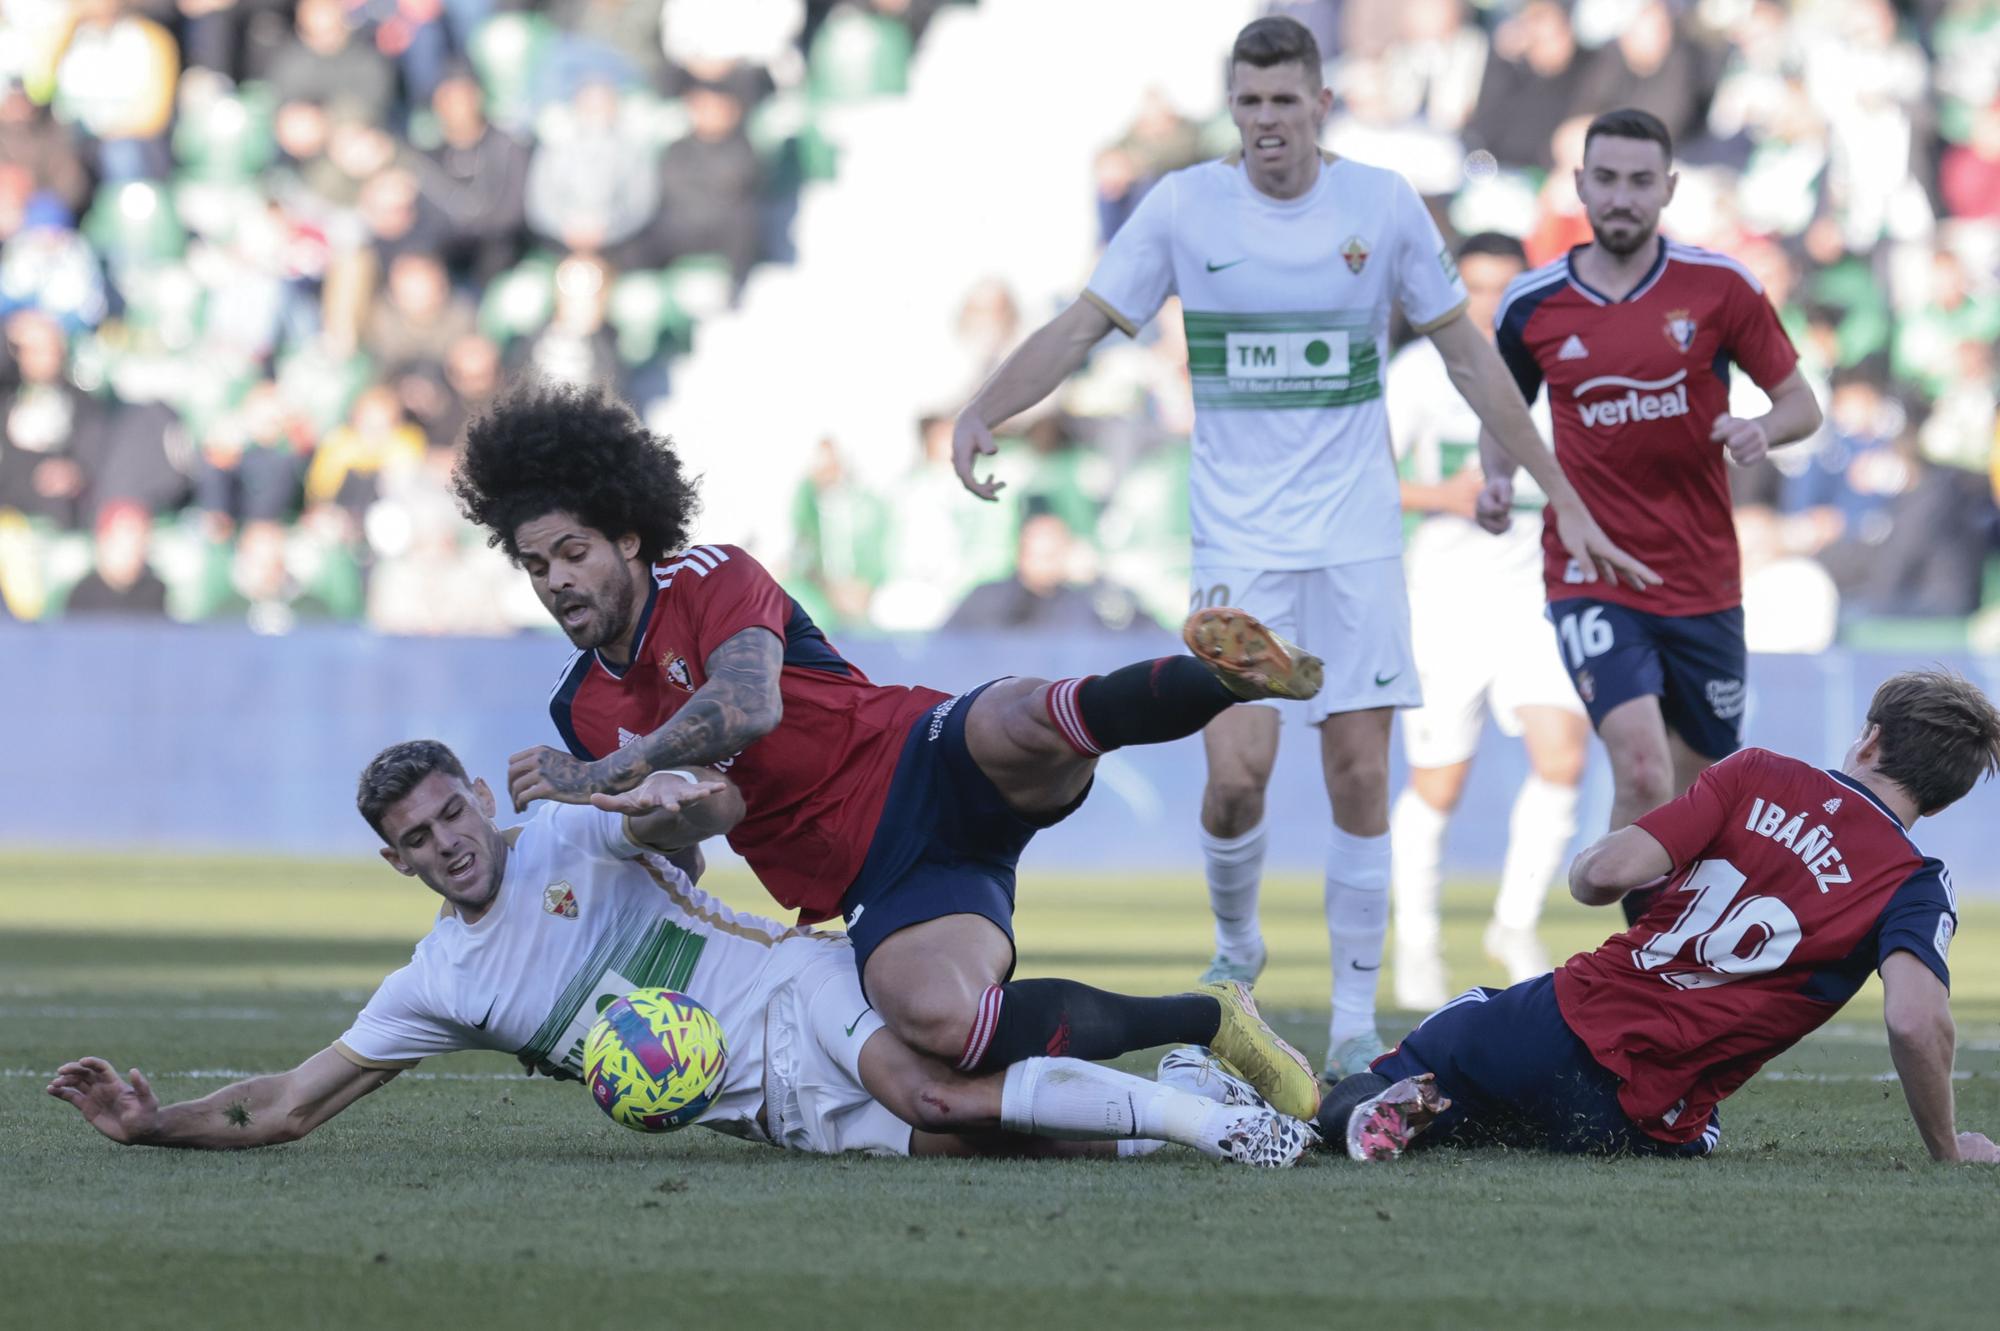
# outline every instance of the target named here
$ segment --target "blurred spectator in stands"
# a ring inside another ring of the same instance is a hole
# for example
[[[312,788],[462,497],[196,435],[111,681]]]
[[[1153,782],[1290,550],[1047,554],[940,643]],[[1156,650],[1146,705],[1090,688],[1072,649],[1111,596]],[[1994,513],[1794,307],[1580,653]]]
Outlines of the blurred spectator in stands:
[[[517,572],[464,521],[449,490],[450,454],[434,452],[422,468],[384,479],[384,501],[369,515],[367,528],[378,559],[368,580],[366,607],[368,622],[376,631],[405,634],[502,634],[517,626],[510,616],[510,589],[523,583]]]
[[[1959,218],[2000,224],[2000,95],[1975,116],[1967,141],[1946,148],[1940,170],[1940,190],[1946,211]]]
[[[1741,557],[1743,612],[1746,638],[1751,651],[1814,654],[1831,647],[1838,628],[1840,602],[1837,584],[1822,565],[1787,544],[1785,523],[1767,507],[1753,506],[1736,510],[1736,528]]]
[[[96,522],[93,570],[71,589],[64,606],[66,616],[96,616],[165,617],[167,586],[148,565],[152,530],[152,515],[141,505],[131,502],[118,502],[104,506]]]
[[[953,419],[949,411],[934,411],[917,421],[917,458],[890,490],[895,500],[889,511],[884,566],[885,580],[873,599],[870,618],[880,627],[902,632],[936,629],[971,588],[988,579],[1001,576],[1010,565],[1015,535],[1013,495],[1004,493],[999,503],[971,505],[956,502],[963,492],[953,472],[951,458]]]
[[[1199,127],[1178,112],[1162,89],[1155,87],[1146,89],[1133,122],[1119,141],[1099,153],[1095,166],[1100,242],[1108,242],[1137,206],[1140,200],[1163,175],[1202,160],[1205,155]]]
[[[639,234],[657,211],[660,183],[650,131],[624,107],[616,85],[594,78],[580,86],[569,103],[550,115],[549,131],[534,150],[526,179],[525,207],[528,224],[538,236],[579,253],[602,254]]]
[[[1677,28],[1673,10],[1665,0],[1643,0],[1614,38],[1590,57],[1576,93],[1579,108],[1633,107],[1653,113],[1665,124],[1676,144],[1684,142],[1700,122],[1709,100],[1709,80],[1698,53]]]
[[[1987,338],[1965,338],[1956,346],[1946,382],[1920,432],[1922,451],[1928,461],[1979,475],[1983,479],[1992,465],[1992,446],[1996,425],[1996,393],[2000,393],[2000,380],[1996,380],[1994,344]]]
[[[560,95],[573,89],[579,79],[611,76],[621,83],[659,88],[665,81],[666,61],[661,42],[660,7],[642,0],[547,0],[547,14],[563,36],[552,55],[547,75]]]
[[[519,255],[525,220],[524,201],[530,150],[512,135],[488,122],[483,90],[469,68],[451,69],[430,98],[442,141],[422,158],[420,177],[423,199],[443,220],[442,245],[444,259],[453,270],[479,284],[489,281],[510,266]]]
[[[368,244],[377,263],[386,266],[403,254],[435,255],[443,248],[444,222],[420,207],[419,185],[413,171],[400,165],[384,167],[366,180],[359,195],[359,211],[368,231]]]
[[[284,399],[276,383],[263,379],[252,385],[235,408],[222,414],[207,431],[196,476],[196,499],[204,515],[204,525],[211,540],[226,539],[241,523],[282,523],[296,512],[305,467]]]
[[[304,495],[308,507],[330,506],[343,510],[350,516],[357,532],[360,517],[380,495],[384,476],[422,465],[427,446],[423,432],[405,418],[403,408],[392,387],[379,382],[368,387],[356,399],[347,422],[326,435],[314,453],[304,480]]]
[[[1919,154],[1918,129],[1928,115],[1921,103],[1928,85],[1928,69],[1922,49],[1899,32],[1900,19],[1888,0],[1849,0],[1831,8],[1830,20],[1812,28],[1805,59],[1805,83],[1815,105],[1828,122],[1833,150],[1829,183],[1847,249],[1867,253],[1887,234],[1909,235],[1929,230],[1930,206],[1916,177],[1930,170],[1927,153]]]
[[[1397,7],[1397,39],[1385,55],[1387,95],[1393,99],[1399,119],[1414,120],[1436,133],[1457,137],[1464,131],[1476,101],[1490,46],[1483,30],[1469,20],[1464,0],[1406,0]]]
[[[67,377],[68,345],[61,326],[41,312],[23,309],[6,318],[4,330],[17,381],[0,389],[0,509],[47,518],[66,529],[79,529],[87,524],[89,491],[104,445],[104,412]]]
[[[230,562],[228,591],[220,602],[210,608],[206,618],[217,621],[239,620],[257,634],[282,635],[291,631],[302,620],[321,620],[331,617],[331,610],[324,599],[306,586],[290,567],[287,548],[291,538],[284,525],[275,521],[253,521],[244,526]]]
[[[660,266],[693,254],[719,254],[727,259],[734,282],[739,286],[760,254],[758,206],[762,175],[758,157],[743,130],[744,108],[738,96],[719,84],[694,84],[682,96],[690,121],[689,133],[668,147],[659,165],[660,216],[653,226],[642,267]]]
[[[811,466],[795,493],[792,510],[793,547],[789,562],[794,586],[807,598],[809,611],[829,624],[842,627],[867,621],[870,601],[885,572],[882,565],[886,513],[880,500],[857,482],[834,440],[822,437],[814,450]]]
[[[112,503],[136,503],[150,514],[179,510],[191,500],[195,455],[188,433],[175,409],[161,401],[97,402],[96,407],[105,416],[104,443],[92,482],[92,503],[100,510]]]
[[[394,70],[366,43],[359,40],[343,0],[300,0],[295,11],[295,39],[275,56],[266,77],[285,105],[304,103],[324,108],[340,101],[354,106],[358,118],[369,125],[386,125],[396,91]]]
[[[1490,151],[1504,167],[1550,167],[1550,145],[1557,126],[1570,115],[1589,109],[1578,105],[1577,91],[1584,73],[1568,12],[1554,0],[1531,0],[1497,27],[1474,111],[1467,126],[1467,147]]]
[[[911,0],[840,0],[808,35],[808,91],[816,101],[832,107],[905,92],[917,23],[905,21],[914,17]]]
[[[1954,469],[1937,467],[1924,460],[1911,432],[1896,441],[1893,460],[1901,469],[1892,472],[1887,458],[1877,468],[1884,478],[1901,482],[1889,500],[1879,541],[1843,539],[1821,553],[1820,558],[1839,585],[1844,607],[1864,614],[1905,617],[1967,616],[1978,608],[1988,542],[1986,520],[1992,499],[1961,484]]]
[[[615,336],[606,324],[611,273],[604,261],[580,253],[564,260],[556,269],[554,311],[548,326],[532,336],[519,340],[510,353],[511,369],[567,383],[603,386],[619,392],[624,370],[617,356]]]
[[[109,308],[104,273],[97,255],[75,226],[73,217],[53,194],[41,193],[29,197],[22,211],[20,227],[0,247],[0,317],[24,308],[33,308],[58,321],[69,334],[97,326]]]
[[[54,103],[60,115],[77,125],[95,147],[97,173],[110,180],[166,177],[172,165],[167,141],[180,69],[179,51],[169,31],[150,19],[132,12],[125,0],[78,0],[72,9],[70,33],[59,49]]]
[[[476,329],[476,312],[470,300],[452,290],[444,265],[434,254],[412,250],[397,254],[388,265],[382,292],[373,303],[362,335],[362,347],[374,361],[378,371],[391,377],[413,372],[429,372],[441,377],[449,348]]]
[[[72,216],[80,215],[90,198],[90,176],[68,133],[45,108],[37,106],[28,96],[19,75],[0,75],[0,194],[23,201],[33,194],[44,191],[59,200]],[[0,223],[0,241],[14,229]]]
[[[501,358],[499,348],[483,335],[473,332],[453,343],[445,355],[441,382],[426,376],[408,376],[398,392],[407,408],[423,429],[432,450],[452,450],[463,440],[469,422],[491,402],[501,386]],[[413,380],[422,387],[406,386]]]
[[[1139,622],[1138,601],[1131,593],[1096,577],[1092,553],[1078,540],[1070,526],[1053,512],[1032,502],[1025,511],[1017,541],[1015,570],[1012,577],[974,587],[944,626],[948,631],[1129,629]]]
[[[1932,258],[1927,302],[1902,322],[1894,342],[1894,365],[1898,377],[1921,386],[1932,398],[1946,390],[1956,365],[1958,345],[1967,340],[1989,342],[2000,337],[2000,292],[1974,290],[1963,260],[1949,248],[1939,248]]]
[[[1575,177],[1582,164],[1584,143],[1591,117],[1578,115],[1562,122],[1551,136],[1550,155],[1554,165],[1544,179],[1537,197],[1535,226],[1522,240],[1531,266],[1540,266],[1566,254],[1571,247],[1589,242],[1593,235],[1587,213],[1575,189]]]

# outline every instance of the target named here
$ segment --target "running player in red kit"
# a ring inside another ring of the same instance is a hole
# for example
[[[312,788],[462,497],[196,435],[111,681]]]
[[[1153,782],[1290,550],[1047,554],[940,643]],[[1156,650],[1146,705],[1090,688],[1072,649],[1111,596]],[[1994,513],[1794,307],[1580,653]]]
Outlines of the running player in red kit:
[[[1658,236],[1657,220],[1675,191],[1669,132],[1648,112],[1621,109],[1593,120],[1575,185],[1590,217],[1594,240],[1509,285],[1496,318],[1496,343],[1529,402],[1547,385],[1557,460],[1605,531],[1664,580],[1645,591],[1584,579],[1560,542],[1544,535],[1544,575],[1551,617],[1566,666],[1611,759],[1615,790],[1611,827],[1620,828],[1689,787],[1697,773],[1738,748],[1747,695],[1739,561],[1727,475],[1727,461],[1754,466],[1771,448],[1805,438],[1818,428],[1821,414],[1776,314],[1755,278],[1732,258]],[[1480,443],[1489,481],[1477,508],[1483,526],[1504,532],[1512,499],[1512,464],[1488,437]],[[1771,398],[1771,411],[1753,420],[1728,415],[1730,364],[1740,365]]]
[[[1391,1159],[1423,1131],[1422,1141],[1496,1142],[1564,1151],[1707,1155],[1720,1139],[1717,1106],[1769,1061],[1825,1023],[1879,971],[1891,1053],[1918,1131],[1934,1160],[2000,1163],[2000,1152],[1983,1134],[1956,1131],[1951,1078],[1956,1035],[1949,1009],[1947,953],[1958,921],[1952,883],[1942,863],[1924,856],[1906,830],[1919,818],[1947,808],[2000,766],[2000,711],[1972,683],[1945,671],[1896,675],[1880,686],[1840,771],[1828,771],[1758,748],[1745,749],[1706,770],[1685,794],[1593,844],[1571,866],[1571,893],[1587,905],[1606,905],[1642,886],[1665,882],[1638,924],[1543,976],[1505,990],[1474,989],[1436,1011],[1371,1068],[1329,1091],[1319,1122],[1324,1139],[1359,1159]]]
[[[746,807],[728,837],[775,898],[809,923],[843,915],[868,999],[903,1042],[975,1073],[1047,1053],[1095,1060],[1162,1044],[1210,1045],[1286,1115],[1309,1119],[1320,1095],[1310,1062],[1268,1030],[1243,984],[1225,981],[1176,996],[1135,999],[1056,979],[1012,980],[1015,863],[1031,836],[1081,805],[1101,752],[1192,735],[1236,702],[1277,696],[1310,698],[1322,679],[1322,666],[1237,610],[1202,610],[1183,634],[1196,654],[1142,662],[1099,676],[1058,681],[1005,677],[956,697],[930,689],[875,684],[839,654],[801,608],[744,549],[686,544],[696,495],[670,443],[650,433],[625,406],[597,392],[527,386],[472,424],[454,485],[465,511],[526,571],[538,596],[578,650],[550,697],[551,714],[568,751],[532,748],[511,759],[508,790],[518,810],[537,798],[579,803],[629,790],[651,773],[705,766],[728,772]]]

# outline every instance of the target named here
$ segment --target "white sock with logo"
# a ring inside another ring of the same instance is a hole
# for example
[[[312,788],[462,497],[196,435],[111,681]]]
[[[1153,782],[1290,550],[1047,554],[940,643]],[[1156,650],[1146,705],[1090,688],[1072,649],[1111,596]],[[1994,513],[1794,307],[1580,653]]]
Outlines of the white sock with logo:
[[[1265,950],[1257,914],[1260,882],[1266,847],[1265,827],[1262,822],[1248,832],[1233,838],[1216,837],[1204,829],[1200,830],[1209,900],[1215,923],[1217,951],[1233,961],[1250,962]]]
[[[1533,929],[1539,920],[1548,889],[1575,834],[1580,793],[1576,786],[1558,785],[1530,775],[1518,793],[1510,816],[1509,841],[1494,911],[1494,921],[1509,929]]]
[[[1224,1134],[1224,1125],[1246,1112],[1112,1068],[1078,1059],[1037,1057],[1008,1066],[1002,1085],[1001,1124],[1007,1130],[1041,1137],[1074,1140],[1128,1139],[1175,1142],[1215,1155],[1214,1142]]]
[[[1392,868],[1392,905],[1400,958],[1405,950],[1436,953],[1440,937],[1440,897],[1442,849],[1450,815],[1436,809],[1411,788],[1406,788],[1398,798],[1391,816]]]
[[[1346,1039],[1374,1029],[1376,998],[1387,923],[1391,864],[1391,835],[1356,836],[1334,826],[1326,871],[1324,901],[1330,944],[1332,983],[1331,1045],[1336,1046]]]

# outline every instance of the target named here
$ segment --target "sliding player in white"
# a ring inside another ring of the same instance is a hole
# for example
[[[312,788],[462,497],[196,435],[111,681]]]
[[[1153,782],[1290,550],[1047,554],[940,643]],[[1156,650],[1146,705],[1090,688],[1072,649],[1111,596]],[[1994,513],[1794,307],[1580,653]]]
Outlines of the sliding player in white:
[[[1313,1139],[1310,1128],[1267,1107],[1246,1087],[1185,1050],[1168,1056],[1161,1073],[1188,1091],[1071,1058],[1031,1058],[982,1076],[967,1076],[898,1042],[863,994],[848,940],[734,912],[700,890],[663,855],[731,827],[743,811],[736,789],[707,771],[655,773],[631,791],[583,805],[545,802],[527,824],[504,832],[493,823],[494,798],[441,743],[417,740],[384,750],[362,774],[357,805],[385,842],[384,859],[445,898],[437,923],[406,966],[386,978],[343,1037],[288,1072],[243,1080],[197,1100],[161,1107],[138,1069],[127,1083],[99,1057],[65,1063],[47,1089],[120,1143],[229,1150],[298,1140],[425,1057],[475,1048],[511,1052],[533,1071],[578,1078],[584,1037],[604,1002],[638,988],[672,987],[713,1011],[729,1041],[723,1086],[700,1126],[806,1153],[943,1154],[1139,1154],[1167,1139],[1240,1164],[1291,1165]]]
[[[1416,661],[1425,701],[1402,719],[1410,779],[1392,811],[1394,947],[1393,992],[1400,1007],[1429,1013],[1451,996],[1440,948],[1439,896],[1442,851],[1447,825],[1461,798],[1488,711],[1504,732],[1524,740],[1532,770],[1514,800],[1500,888],[1483,942],[1514,984],[1550,969],[1536,931],[1544,899],[1573,834],[1589,729],[1543,615],[1540,490],[1530,483],[1515,488],[1513,527],[1496,538],[1472,520],[1484,481],[1478,454],[1479,419],[1453,385],[1434,345],[1416,340],[1399,352],[1387,369],[1386,400],[1392,437],[1403,463],[1403,507],[1422,519],[1410,536],[1406,559]],[[1458,267],[1468,293],[1467,319],[1479,330],[1489,330],[1504,290],[1527,267],[1522,245],[1511,237],[1487,233],[1468,238],[1458,249]],[[1538,423],[1546,428],[1547,407],[1537,407]]]
[[[995,452],[991,430],[1053,392],[1113,327],[1134,336],[1174,293],[1183,299],[1196,417],[1190,485],[1196,605],[1237,607],[1327,661],[1325,684],[1303,714],[1317,728],[1333,823],[1324,894],[1333,970],[1329,1074],[1355,1071],[1383,1050],[1373,1020],[1390,885],[1388,750],[1393,710],[1419,703],[1401,558],[1400,509],[1382,399],[1382,369],[1393,304],[1440,349],[1454,385],[1549,495],[1561,538],[1590,576],[1647,582],[1652,574],[1608,542],[1557,468],[1490,343],[1468,319],[1454,261],[1417,194],[1398,174],[1323,154],[1316,135],[1332,103],[1312,34],[1293,19],[1269,16],[1244,27],[1230,52],[1229,99],[1242,147],[1227,158],[1166,175],[1112,239],[1082,298],[1025,341],[958,416],[953,460],[966,487],[990,500],[998,487],[973,475],[975,455]],[[1274,703],[1233,708],[1204,731],[1209,773],[1201,819],[1218,950],[1207,977],[1251,981],[1265,961],[1256,903],[1264,851],[1263,808],[1280,732]]]

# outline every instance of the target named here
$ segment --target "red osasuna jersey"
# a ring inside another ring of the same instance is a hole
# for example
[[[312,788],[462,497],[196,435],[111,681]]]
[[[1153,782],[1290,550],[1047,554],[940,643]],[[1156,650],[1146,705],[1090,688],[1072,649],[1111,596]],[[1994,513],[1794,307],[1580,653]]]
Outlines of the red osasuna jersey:
[[[1724,448],[1708,437],[1715,419],[1728,411],[1730,364],[1740,364],[1760,387],[1771,390],[1792,372],[1798,357],[1761,287],[1749,271],[1725,255],[1660,238],[1655,266],[1630,294],[1616,302],[1594,291],[1576,275],[1572,254],[1521,276],[1508,287],[1496,319],[1496,344],[1528,403],[1547,384],[1556,459],[1608,537],[1663,576],[1663,586],[1643,592],[1609,582],[1582,583],[1551,520],[1544,525],[1544,570],[1549,599],[1583,595],[1666,616],[1704,615],[1737,606],[1742,596]]]
[[[1908,950],[1949,985],[1946,955],[1956,924],[1955,896],[1943,864],[1922,855],[1898,820],[1859,782],[1765,750],[1748,747],[1708,769],[1686,795],[1641,817],[1637,823],[1669,852],[1677,869],[1639,924],[1555,969],[1554,984],[1563,1017],[1599,1063],[1622,1079],[1620,1104],[1637,1125],[1654,1137],[1679,1143],[1699,1136],[1713,1108],[1776,1056],[1832,1017],[1891,952]]]
[[[931,689],[875,685],[836,651],[806,613],[747,552],[729,544],[694,547],[655,566],[647,603],[634,629],[632,661],[624,670],[614,670],[595,651],[581,652],[567,665],[550,699],[551,715],[569,750],[580,758],[597,759],[664,725],[706,681],[705,662],[714,649],[744,628],[765,628],[783,641],[782,718],[776,729],[721,764],[744,796],[745,816],[728,838],[780,905],[799,910],[805,923],[830,918],[866,855],[912,720],[949,696]]]

